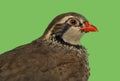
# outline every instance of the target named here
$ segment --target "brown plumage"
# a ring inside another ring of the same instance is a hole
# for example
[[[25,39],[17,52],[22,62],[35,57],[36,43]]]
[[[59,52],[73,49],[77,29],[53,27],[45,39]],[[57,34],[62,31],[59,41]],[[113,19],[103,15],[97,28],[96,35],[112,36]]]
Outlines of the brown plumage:
[[[84,23],[88,22],[86,18],[79,14],[70,12],[72,13],[68,13],[62,14],[58,16],[51,22],[43,35],[39,38],[30,43],[16,48],[1,55],[0,56],[0,81],[87,81],[90,73],[89,71],[88,56],[88,55],[85,48],[80,44],[78,42],[81,36],[87,32],[92,31],[97,31],[97,30],[94,26],[94,29],[88,31],[84,29],[83,28],[87,25]]]

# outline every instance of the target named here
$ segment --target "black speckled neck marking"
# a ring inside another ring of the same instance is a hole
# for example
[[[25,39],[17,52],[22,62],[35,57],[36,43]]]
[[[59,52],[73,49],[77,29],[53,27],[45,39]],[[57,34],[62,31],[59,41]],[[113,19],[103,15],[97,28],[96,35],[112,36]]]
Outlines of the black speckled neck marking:
[[[79,48],[84,49],[85,49],[83,46],[79,45],[70,44],[70,43],[64,41],[60,36],[57,36],[55,37],[56,41],[57,41],[62,44],[64,45],[71,46],[76,47],[74,48],[81,49]]]

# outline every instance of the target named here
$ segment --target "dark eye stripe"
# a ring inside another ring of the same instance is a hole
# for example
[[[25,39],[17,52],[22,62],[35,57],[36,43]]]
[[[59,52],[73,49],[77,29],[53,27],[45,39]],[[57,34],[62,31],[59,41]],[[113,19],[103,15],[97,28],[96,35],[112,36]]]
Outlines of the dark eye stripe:
[[[79,22],[79,26],[82,26],[84,24],[80,23]]]
[[[83,26],[83,24],[84,24],[89,21],[83,21],[83,23],[80,23],[79,26]]]

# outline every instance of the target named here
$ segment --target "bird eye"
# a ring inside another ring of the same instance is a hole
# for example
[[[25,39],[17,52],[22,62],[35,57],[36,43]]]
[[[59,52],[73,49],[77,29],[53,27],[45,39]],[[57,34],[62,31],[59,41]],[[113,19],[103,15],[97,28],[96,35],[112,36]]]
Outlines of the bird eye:
[[[78,20],[73,18],[71,18],[68,20],[68,24],[74,26],[78,26],[79,24]]]

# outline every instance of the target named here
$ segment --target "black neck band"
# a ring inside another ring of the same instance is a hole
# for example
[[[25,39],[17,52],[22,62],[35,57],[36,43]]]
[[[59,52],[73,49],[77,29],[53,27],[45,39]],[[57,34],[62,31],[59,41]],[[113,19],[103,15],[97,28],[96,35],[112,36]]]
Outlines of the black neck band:
[[[67,42],[64,41],[61,37],[62,36],[56,36],[55,38],[57,42],[58,42],[64,45],[71,46],[72,46],[78,49],[83,48],[85,48],[81,45],[77,45],[71,44]]]

